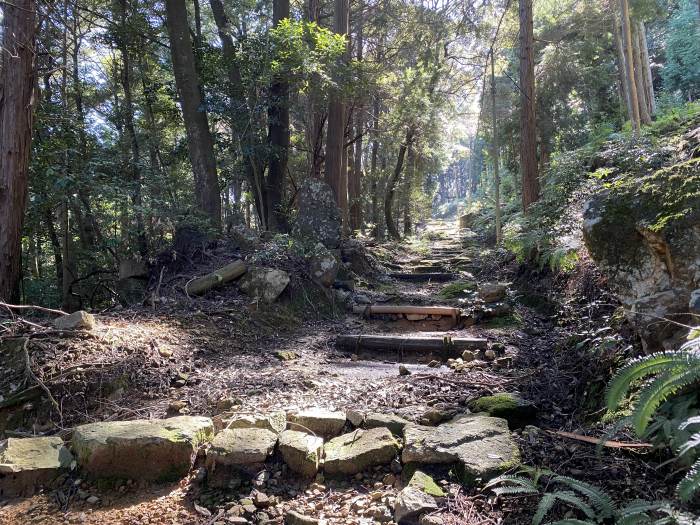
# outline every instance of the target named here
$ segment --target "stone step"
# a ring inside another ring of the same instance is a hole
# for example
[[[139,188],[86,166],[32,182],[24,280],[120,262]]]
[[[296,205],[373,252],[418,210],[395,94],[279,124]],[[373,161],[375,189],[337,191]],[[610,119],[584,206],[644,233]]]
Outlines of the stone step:
[[[451,273],[439,273],[436,272],[432,273],[390,273],[389,276],[395,279],[413,282],[446,282],[458,278],[457,274]]]
[[[211,418],[191,416],[179,416],[167,419],[100,422],[78,426],[73,433],[72,447],[77,459],[77,463],[84,475],[91,478],[114,479],[129,479],[155,481],[175,481],[185,476],[190,469],[193,455],[200,445],[213,439],[214,427]]]
[[[10,438],[0,443],[0,499],[18,496],[30,496],[38,489],[49,484],[62,473],[72,468],[73,457],[69,450],[65,447],[62,439],[56,435],[51,437],[19,438]]]

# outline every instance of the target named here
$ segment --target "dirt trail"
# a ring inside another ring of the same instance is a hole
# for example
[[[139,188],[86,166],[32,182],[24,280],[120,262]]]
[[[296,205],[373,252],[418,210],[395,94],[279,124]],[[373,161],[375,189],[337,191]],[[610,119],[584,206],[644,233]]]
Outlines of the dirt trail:
[[[172,318],[132,316],[127,327],[149,344],[178,348],[169,361],[183,363],[189,377],[184,387],[167,389],[164,395],[144,393],[119,412],[121,418],[164,417],[164,410],[215,416],[225,408],[238,412],[263,412],[275,409],[291,410],[316,406],[331,409],[358,409],[397,414],[411,421],[419,421],[427,410],[438,410],[448,414],[465,410],[469,399],[503,391],[519,391],[538,405],[541,425],[561,428],[574,418],[566,404],[577,382],[550,366],[554,345],[566,335],[549,316],[516,304],[515,309],[465,328],[438,329],[425,322],[374,320],[350,313],[335,320],[307,322],[289,335],[242,335],[237,329],[235,309],[214,308],[198,311],[186,318],[173,314]],[[179,484],[146,488],[130,483],[111,491],[69,480],[76,487],[68,491],[71,498],[58,509],[55,492],[6,503],[0,510],[0,523],[179,524],[228,524],[226,510],[255,487],[244,484],[238,494],[223,494],[200,487],[192,476]],[[320,481],[309,486],[280,471],[281,463],[270,464],[271,479],[256,487],[277,499],[277,504],[264,512],[270,523],[281,523],[285,511],[291,509],[316,517],[326,524],[367,524],[385,521],[398,488],[386,484],[389,467],[344,481]],[[510,358],[503,367],[484,361],[457,373],[447,366],[430,367],[426,358],[404,363],[411,375],[399,375],[399,363],[380,354],[369,360],[335,348],[334,339],[338,334],[436,334],[457,337],[481,337],[500,345],[500,355]],[[388,265],[394,272],[453,272],[458,282],[511,280],[514,270],[507,255],[487,250],[453,223],[431,222],[420,240],[405,245]],[[411,282],[383,277],[370,286],[356,289],[353,296],[364,303],[460,306],[469,310],[475,295],[460,291],[441,298],[440,293],[455,282]],[[540,464],[545,456],[569,469],[608,470],[610,460],[593,458],[590,448],[543,436],[534,443],[530,437],[517,435],[526,462]],[[444,523],[498,523],[503,515],[484,494],[463,489],[444,472],[438,479],[450,494],[442,510]],[[106,321],[104,330],[113,334],[125,328],[123,314]],[[277,351],[295,352],[297,358],[286,362],[277,358]],[[99,503],[91,504],[76,495],[79,488],[83,494],[97,495]],[[613,457],[622,475],[633,468]],[[516,511],[507,523],[524,523]],[[371,500],[369,494],[382,491],[381,502]],[[380,518],[376,506],[385,506]],[[215,512],[210,517],[202,507]],[[215,520],[218,509],[224,514]]]

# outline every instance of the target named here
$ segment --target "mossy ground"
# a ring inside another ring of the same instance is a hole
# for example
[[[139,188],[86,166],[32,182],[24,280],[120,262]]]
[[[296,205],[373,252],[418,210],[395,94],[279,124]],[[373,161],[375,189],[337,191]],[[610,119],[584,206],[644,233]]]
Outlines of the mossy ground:
[[[472,281],[459,281],[447,285],[439,292],[439,296],[444,299],[452,299],[465,297],[467,293],[476,290],[477,284]]]

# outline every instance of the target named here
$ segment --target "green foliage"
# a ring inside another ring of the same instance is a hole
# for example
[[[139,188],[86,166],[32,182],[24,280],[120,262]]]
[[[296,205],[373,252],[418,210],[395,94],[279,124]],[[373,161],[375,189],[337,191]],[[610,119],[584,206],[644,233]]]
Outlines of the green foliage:
[[[698,3],[694,0],[680,0],[678,8],[671,18],[668,25],[668,33],[666,41],[666,64],[662,71],[662,76],[665,88],[670,91],[680,91],[686,99],[692,99],[700,96],[700,17],[698,11]]]
[[[618,408],[630,392],[632,387],[645,379],[637,396],[629,420],[639,436],[644,435],[652,418],[662,403],[700,382],[700,338],[694,338],[682,346],[678,351],[657,353],[633,360],[621,369],[611,380],[607,393],[607,407],[610,412]],[[679,497],[685,501],[690,500],[700,489],[700,460],[694,462],[687,474],[678,486]],[[696,454],[700,445],[700,432],[688,435],[686,440],[680,444],[676,441],[680,458],[691,453]],[[691,416],[678,426],[679,430],[684,431],[700,423],[700,416]]]
[[[485,487],[500,496],[539,496],[540,500],[532,520],[532,525],[541,525],[545,519],[558,505],[585,516],[585,520],[569,518],[547,523],[551,525],[579,524],[590,525],[605,523],[619,525],[644,524],[660,525],[674,522],[668,521],[671,511],[664,504],[637,500],[619,506],[611,496],[599,488],[586,482],[566,476],[557,475],[549,470],[529,467],[523,467],[514,474],[502,475],[490,481]]]
[[[475,291],[477,284],[473,281],[458,281],[444,286],[439,292],[439,296],[444,299],[464,298],[470,292]]]

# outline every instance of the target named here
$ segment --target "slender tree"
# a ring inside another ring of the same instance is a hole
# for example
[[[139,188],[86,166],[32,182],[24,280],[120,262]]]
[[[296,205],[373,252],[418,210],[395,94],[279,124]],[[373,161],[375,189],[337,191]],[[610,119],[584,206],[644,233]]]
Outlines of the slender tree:
[[[638,92],[635,76],[634,67],[634,55],[632,45],[632,37],[629,10],[629,5],[627,0],[620,0],[620,10],[624,56],[624,63],[626,83],[628,87],[628,94],[631,110],[630,118],[634,135],[638,135],[641,127]]]
[[[202,93],[191,40],[185,0],[166,0],[167,27],[170,39],[170,48],[174,73],[185,125],[190,160],[195,178],[195,191],[198,207],[210,220],[212,225],[218,229],[221,225],[221,206],[213,144],[206,113],[202,108]]]
[[[336,89],[331,95],[329,105],[328,116],[325,167],[325,176],[326,180],[333,190],[337,204],[344,219],[347,215],[348,207],[347,174],[343,178],[343,157],[345,153],[345,145],[344,141],[346,117],[346,109],[342,93]],[[340,35],[348,35],[349,11],[348,0],[335,0],[334,31]]]
[[[36,5],[34,0],[14,0],[0,4],[3,10],[0,52],[0,299],[13,301],[18,298],[21,273],[21,239],[28,185],[28,168],[30,155],[34,104],[35,70]]]
[[[522,202],[524,211],[539,198],[539,185],[537,169],[536,138],[535,101],[534,50],[532,0],[519,0],[520,40],[520,100],[521,104],[520,121],[520,165],[522,181]]]
[[[289,144],[290,144],[289,117],[289,86],[282,76],[275,76],[271,83],[270,94],[271,99],[268,110],[270,156],[266,184],[266,190],[268,217],[268,230],[279,232],[284,232],[288,230],[287,220],[283,204],[284,189],[287,169]],[[282,20],[290,18],[290,5],[289,0],[273,0],[273,23],[277,26]]]
[[[495,190],[495,218],[496,240],[497,244],[500,244],[502,240],[501,215],[500,179],[499,170],[499,146],[497,128],[496,97],[495,70],[495,61],[493,49],[492,48],[490,57],[491,67],[491,99],[492,121],[492,152]]]

